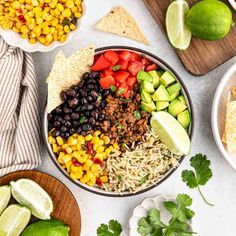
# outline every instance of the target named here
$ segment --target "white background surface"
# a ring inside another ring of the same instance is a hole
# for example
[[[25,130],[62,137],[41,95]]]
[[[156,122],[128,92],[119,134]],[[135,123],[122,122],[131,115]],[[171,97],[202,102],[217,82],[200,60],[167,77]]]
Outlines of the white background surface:
[[[193,199],[193,209],[196,213],[193,222],[194,231],[200,236],[236,236],[236,173],[223,158],[217,149],[212,136],[210,121],[211,105],[215,89],[223,74],[236,61],[236,57],[203,77],[195,77],[189,74],[184,68],[171,48],[141,0],[87,0],[87,13],[82,22],[82,26],[80,30],[80,35],[73,39],[70,44],[62,48],[65,54],[69,55],[80,48],[92,43],[98,47],[112,45],[128,45],[138,47],[151,52],[162,58],[173,67],[182,78],[190,92],[193,101],[195,113],[195,127],[191,155],[185,159],[179,168],[172,176],[159,186],[148,192],[137,196],[126,198],[111,198],[99,196],[85,191],[74,185],[61,174],[51,161],[49,156],[44,149],[42,158],[43,162],[39,169],[56,177],[68,186],[75,196],[81,209],[82,221],[82,236],[96,236],[96,229],[101,223],[105,223],[112,219],[116,219],[120,221],[124,230],[124,235],[128,235],[128,221],[132,213],[132,209],[145,198],[154,196],[157,194],[164,194],[176,196],[179,193],[189,193]],[[144,32],[151,42],[151,46],[146,46],[127,39],[94,30],[92,26],[114,6],[119,4],[125,6],[138,21]],[[200,197],[197,191],[188,189],[181,180],[181,174],[182,170],[189,167],[189,157],[196,153],[203,153],[207,155],[212,163],[213,175],[213,179],[202,189],[208,199],[216,205],[214,207],[210,207],[205,204]],[[42,107],[46,97],[46,88],[45,81],[52,66],[56,53],[61,49],[57,49],[49,53],[34,53],[33,55],[40,88]]]

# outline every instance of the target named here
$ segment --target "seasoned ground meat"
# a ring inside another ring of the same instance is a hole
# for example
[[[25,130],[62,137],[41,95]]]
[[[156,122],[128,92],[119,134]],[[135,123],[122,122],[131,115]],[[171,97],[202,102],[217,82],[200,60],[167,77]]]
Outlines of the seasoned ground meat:
[[[130,149],[133,143],[136,144],[142,140],[142,137],[147,130],[147,125],[149,121],[150,114],[148,112],[144,112],[140,110],[140,106],[141,100],[140,94],[134,91],[134,93],[132,97],[128,99],[124,99],[113,94],[108,95],[106,102],[106,106],[103,112],[105,116],[105,120],[101,126],[102,130],[109,135],[113,142],[118,142],[124,151],[126,144]]]

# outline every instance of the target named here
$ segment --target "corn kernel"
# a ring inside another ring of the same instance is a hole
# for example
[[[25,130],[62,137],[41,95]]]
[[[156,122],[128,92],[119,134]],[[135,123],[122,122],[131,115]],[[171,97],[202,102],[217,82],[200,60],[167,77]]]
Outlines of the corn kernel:
[[[71,136],[68,138],[68,144],[69,146],[73,146],[77,145],[78,141],[77,139]]]
[[[58,23],[58,19],[54,18],[53,19],[51,22],[52,27],[53,26],[57,26],[59,22]]]
[[[35,44],[36,43],[36,39],[35,38],[31,38],[29,41],[30,44]]]
[[[100,147],[99,146],[98,144],[93,144],[93,150],[96,151],[98,151],[96,150]]]
[[[50,136],[48,138],[48,142],[51,144],[56,144],[56,139],[54,137]]]
[[[80,171],[82,172],[82,167],[80,166],[75,166],[72,164],[71,168],[71,172],[75,172]]]
[[[64,11],[62,13],[63,16],[67,18],[69,18],[71,15],[71,10],[68,8],[64,9]]]
[[[93,136],[90,134],[86,136],[85,137],[85,141],[87,141],[87,142],[91,140],[92,140]]]
[[[98,153],[100,153],[104,152],[105,148],[104,146],[99,146],[97,150],[95,151]]]
[[[80,182],[83,183],[87,183],[89,180],[87,176],[85,174],[81,179],[80,177]]]
[[[71,179],[76,180],[78,180],[77,176],[73,173],[70,173],[70,175]]]
[[[69,154],[73,153],[72,152],[72,148],[71,147],[67,147],[69,148],[66,148],[66,152]]]
[[[73,15],[77,18],[79,18],[83,15],[82,14],[77,12]]]
[[[104,146],[104,141],[100,139],[98,143],[98,144],[102,146],[103,144]]]
[[[12,3],[12,7],[15,9],[19,9],[21,5],[20,5],[19,1],[15,1]]]
[[[72,24],[70,24],[70,28],[73,32],[76,28],[76,25]]]
[[[93,162],[93,160],[92,162],[89,158],[88,161],[87,159],[83,167],[84,170],[89,171],[91,166],[92,166]]]
[[[98,144],[100,140],[99,137],[95,136],[93,137],[91,142],[94,144]]]
[[[72,161],[68,161],[70,162],[65,163],[66,168],[69,173],[72,165]]]
[[[57,136],[59,137],[56,137],[57,144],[61,146],[65,143],[64,142],[62,138],[63,137]]]
[[[98,129],[97,131],[95,131],[93,135],[95,136],[99,136],[101,133],[100,129],[99,131]]]
[[[77,159],[80,157],[80,153],[78,151],[74,151],[72,154],[73,157]]]
[[[83,155],[79,156],[77,160],[82,164],[84,164],[86,162],[87,158],[86,156],[81,156]]]
[[[107,183],[108,181],[108,177],[106,176],[101,176],[100,179],[103,183]]]
[[[63,156],[62,159],[64,163],[66,163],[72,160],[72,156],[68,154],[67,154]]]
[[[64,27],[64,31],[67,33],[71,32],[70,31],[70,29],[68,25],[65,25]]]
[[[23,34],[27,34],[29,31],[28,27],[25,25],[23,25],[23,27],[22,25],[20,29]]]
[[[52,144],[54,154],[55,153],[59,152],[58,151],[58,147],[57,144]]]
[[[94,158],[97,158],[102,161],[104,157],[104,154],[102,153],[99,153],[95,154]]]
[[[79,179],[83,176],[83,171],[78,171],[74,173],[78,180]]]
[[[65,155],[65,153],[64,152],[60,152],[59,157],[58,155],[58,160],[59,164],[64,164],[64,162],[63,158]]]
[[[79,152],[81,149],[81,144],[79,143],[76,145],[76,148]]]
[[[119,150],[119,145],[116,143],[114,143],[113,146],[115,150]]]
[[[64,9],[64,8],[62,4],[60,3],[59,2],[56,6],[56,7],[61,13]]]
[[[67,37],[67,35],[62,35],[60,39],[61,43],[62,42],[66,41]]]
[[[74,6],[74,2],[71,0],[67,0],[66,5],[68,8],[73,8]]]
[[[87,175],[88,179],[90,179],[94,177],[94,175],[91,171],[87,171],[85,175],[86,177]]]
[[[107,136],[103,136],[102,138],[105,144],[106,145],[110,143],[110,138]]]

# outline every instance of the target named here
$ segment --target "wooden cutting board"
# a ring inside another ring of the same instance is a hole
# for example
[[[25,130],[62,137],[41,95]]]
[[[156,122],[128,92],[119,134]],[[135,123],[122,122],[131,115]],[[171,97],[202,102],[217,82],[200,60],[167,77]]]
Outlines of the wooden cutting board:
[[[212,42],[201,40],[193,37],[189,48],[185,51],[175,50],[176,53],[179,57],[185,67],[191,74],[200,76],[205,74],[228,60],[236,55],[236,26],[231,29],[231,30],[228,36],[224,39]],[[147,7],[151,13],[153,17],[166,37],[165,19],[166,11],[168,7],[172,0],[144,0]],[[197,0],[187,0],[189,6],[191,6],[199,1]],[[234,12],[234,23],[235,21],[236,15]]]
[[[76,200],[73,195],[67,187],[61,182],[55,178],[47,174],[37,171],[20,171],[10,174],[9,174],[0,178],[0,185],[9,185],[10,181],[15,181],[22,178],[27,178],[32,180],[36,182],[49,194],[52,199],[54,207],[53,213],[50,215],[61,220],[66,224],[70,226],[70,236],[80,236],[81,226],[81,219],[80,210],[77,204]],[[30,223],[39,220],[34,217],[32,217]],[[17,203],[12,197],[10,204]]]

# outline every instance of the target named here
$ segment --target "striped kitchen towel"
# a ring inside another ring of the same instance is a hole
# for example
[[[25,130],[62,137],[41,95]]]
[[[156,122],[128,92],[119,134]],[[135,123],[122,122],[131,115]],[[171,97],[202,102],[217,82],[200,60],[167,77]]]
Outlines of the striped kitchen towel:
[[[19,170],[32,169],[37,167],[41,163],[40,154],[40,129],[39,106],[39,96],[36,78],[32,58],[30,54],[24,52],[20,49],[6,44],[4,40],[0,36],[0,176]]]

